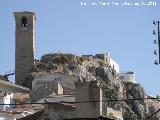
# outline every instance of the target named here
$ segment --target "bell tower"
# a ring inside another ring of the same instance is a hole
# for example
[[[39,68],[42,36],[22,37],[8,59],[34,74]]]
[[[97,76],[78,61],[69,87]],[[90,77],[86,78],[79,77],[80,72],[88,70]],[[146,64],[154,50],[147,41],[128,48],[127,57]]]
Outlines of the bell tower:
[[[34,65],[34,61],[35,45],[35,24],[36,18],[35,13],[26,11],[22,11],[24,12],[14,12],[14,16],[16,25],[15,34],[15,40],[16,44],[15,51],[15,83],[19,85],[21,85],[26,87],[30,87],[32,86],[27,86],[33,84],[29,82],[32,82],[30,81],[26,81],[26,79],[31,71]],[[26,86],[25,83],[29,84]]]

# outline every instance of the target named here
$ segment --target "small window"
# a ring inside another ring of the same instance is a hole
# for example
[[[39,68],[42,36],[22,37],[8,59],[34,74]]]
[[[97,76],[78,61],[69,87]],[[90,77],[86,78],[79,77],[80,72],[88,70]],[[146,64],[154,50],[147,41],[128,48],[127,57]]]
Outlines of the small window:
[[[21,23],[22,21],[22,27],[27,27],[27,18],[26,17],[22,17]]]

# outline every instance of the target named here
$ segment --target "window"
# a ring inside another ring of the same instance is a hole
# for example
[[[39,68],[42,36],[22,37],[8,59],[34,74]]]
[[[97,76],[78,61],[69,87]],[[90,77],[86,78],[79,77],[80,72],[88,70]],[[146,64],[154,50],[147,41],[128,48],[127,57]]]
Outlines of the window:
[[[22,27],[27,27],[27,18],[26,17],[22,17],[21,21],[22,23]]]

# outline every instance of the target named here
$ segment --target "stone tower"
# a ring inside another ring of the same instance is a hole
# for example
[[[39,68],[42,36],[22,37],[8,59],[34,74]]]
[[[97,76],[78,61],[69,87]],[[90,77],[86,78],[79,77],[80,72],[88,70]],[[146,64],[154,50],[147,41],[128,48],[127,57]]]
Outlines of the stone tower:
[[[15,59],[15,80],[16,84],[28,87],[32,87],[31,86],[27,86],[29,85],[31,85],[30,81],[25,81],[31,71],[31,70],[34,65],[34,61],[35,45],[34,46],[35,38],[35,24],[36,18],[35,13],[26,11],[22,11],[24,12],[14,12],[14,14],[16,25],[15,35],[16,47],[15,54],[16,52]],[[27,85],[26,84],[27,82]]]

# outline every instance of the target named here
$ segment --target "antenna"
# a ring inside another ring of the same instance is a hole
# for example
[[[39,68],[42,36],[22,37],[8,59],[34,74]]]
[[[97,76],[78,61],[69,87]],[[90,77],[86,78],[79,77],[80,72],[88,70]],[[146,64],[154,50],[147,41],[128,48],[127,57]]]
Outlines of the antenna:
[[[157,33],[156,30],[153,30],[153,35],[157,36],[157,41],[155,38],[154,43],[155,45],[159,45],[157,47],[157,50],[154,50],[154,54],[157,55],[159,60],[156,59],[154,63],[156,65],[160,64],[160,28],[159,24],[160,26],[160,21],[159,20],[157,21],[154,20],[153,23],[153,25],[157,26]]]
[[[13,71],[6,72],[5,75],[2,76],[5,77],[7,79],[9,78],[7,77],[15,74],[15,73],[14,69]]]

